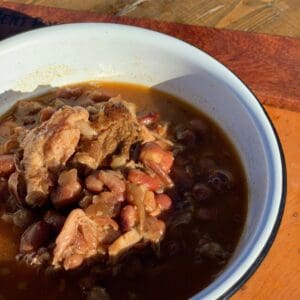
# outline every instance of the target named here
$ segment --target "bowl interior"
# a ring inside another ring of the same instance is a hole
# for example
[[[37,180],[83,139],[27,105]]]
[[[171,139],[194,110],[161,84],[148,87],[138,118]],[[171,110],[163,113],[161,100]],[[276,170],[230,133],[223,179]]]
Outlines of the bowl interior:
[[[225,131],[237,148],[246,171],[249,189],[249,203],[247,220],[244,232],[235,253],[228,266],[212,284],[195,296],[195,298],[216,298],[223,295],[234,286],[254,263],[261,253],[271,234],[279,212],[282,192],[282,163],[275,135],[261,107],[251,93],[240,80],[224,67],[206,54],[176,39],[150,31],[121,25],[103,24],[78,24],[72,25],[56,26],[23,34],[0,43],[0,68],[5,75],[0,79],[0,112],[2,113],[9,108],[16,99],[25,98],[37,93],[41,93],[55,86],[90,80],[117,81],[138,83],[156,88],[175,95],[194,105],[213,118]]]

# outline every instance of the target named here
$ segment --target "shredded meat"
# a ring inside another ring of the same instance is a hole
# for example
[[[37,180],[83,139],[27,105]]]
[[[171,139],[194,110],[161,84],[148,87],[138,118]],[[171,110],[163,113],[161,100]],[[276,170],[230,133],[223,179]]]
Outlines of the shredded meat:
[[[93,123],[94,128],[99,132],[96,138],[91,140],[82,140],[79,146],[80,150],[75,154],[74,161],[87,166],[92,169],[97,169],[108,156],[113,155],[112,158],[111,165],[115,168],[125,165],[126,162],[129,158],[129,154],[130,146],[138,140],[139,136],[139,125],[136,119],[134,108],[131,104],[118,98],[112,98],[107,102],[99,103],[97,106],[99,110],[98,116]]]
[[[63,166],[74,152],[80,137],[80,123],[88,121],[89,114],[83,107],[70,107],[66,106],[55,112],[48,121],[44,122],[39,126],[28,132],[23,141],[21,146],[23,147],[24,151],[23,165],[25,170],[25,177],[27,184],[27,195],[25,200],[29,205],[38,206],[42,205],[46,200],[53,182],[49,171],[56,171]]]
[[[52,263],[55,267],[63,266],[65,270],[73,269],[81,265],[83,261],[98,254],[104,254],[106,251],[104,242],[112,232],[118,230],[118,224],[109,218],[103,218],[97,217],[91,218],[87,216],[83,210],[79,209],[74,209],[69,215],[64,225],[62,230],[56,240],[56,246],[54,250],[54,257]]]

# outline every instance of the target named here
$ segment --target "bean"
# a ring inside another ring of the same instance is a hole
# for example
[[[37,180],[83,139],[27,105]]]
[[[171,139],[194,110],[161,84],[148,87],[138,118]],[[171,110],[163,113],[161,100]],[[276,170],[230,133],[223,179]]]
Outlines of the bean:
[[[138,120],[140,124],[147,126],[153,125],[158,122],[160,115],[156,112],[151,112],[139,117]]]
[[[8,176],[14,172],[15,170],[15,159],[14,155],[0,155],[0,177],[4,177]]]
[[[121,221],[124,231],[128,231],[134,227],[136,223],[137,219],[136,212],[133,206],[131,205],[127,205],[122,209],[121,214]]]
[[[195,199],[200,203],[205,202],[210,198],[212,194],[212,190],[206,185],[202,183],[196,183],[193,188],[192,192]]]
[[[95,173],[88,176],[85,180],[85,185],[87,189],[91,192],[96,193],[100,193],[103,189],[103,183],[98,177],[97,172],[95,172]]]
[[[13,214],[13,223],[17,226],[23,228],[25,228],[32,224],[34,217],[33,213],[29,210],[25,208],[21,208],[23,209],[20,209]]]
[[[144,184],[147,188],[147,189],[151,191],[155,191],[161,188],[162,184],[161,182],[157,176],[151,176],[147,174],[146,173],[136,169],[133,169],[129,171],[128,176],[128,180],[132,182],[133,183],[140,184]]]
[[[50,225],[55,233],[59,233],[62,228],[66,219],[65,216],[62,215],[53,210],[50,210],[46,212],[43,218],[46,223]]]
[[[167,210],[169,210],[170,209],[172,205],[172,201],[170,197],[168,195],[164,194],[159,194],[155,196],[155,199],[157,203],[160,207],[162,211]]]
[[[208,180],[209,185],[214,189],[220,192],[230,190],[233,186],[233,175],[227,170],[226,170],[217,169],[210,172]]]
[[[22,253],[26,253],[36,251],[42,246],[44,246],[49,242],[51,235],[51,228],[49,224],[48,224],[44,221],[38,221],[27,228],[21,237],[20,248],[20,252]]]

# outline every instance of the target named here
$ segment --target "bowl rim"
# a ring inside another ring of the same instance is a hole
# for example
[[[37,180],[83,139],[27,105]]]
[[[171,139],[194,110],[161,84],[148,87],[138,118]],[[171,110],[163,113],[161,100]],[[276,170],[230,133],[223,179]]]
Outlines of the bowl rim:
[[[276,146],[279,152],[279,157],[281,170],[282,186],[277,215],[273,217],[274,221],[272,228],[268,237],[264,242],[264,246],[258,254],[256,254],[256,258],[248,268],[242,274],[235,283],[234,285],[228,287],[217,299],[227,299],[233,295],[236,291],[242,287],[245,283],[254,273],[258,268],[268,253],[274,241],[279,229],[282,219],[286,202],[287,188],[287,173],[285,159],[282,145],[274,125],[271,119],[263,106],[254,93],[245,82],[228,67],[224,64],[200,48],[197,47],[173,36],[153,30],[137,26],[106,22],[78,22],[80,23],[75,23],[52,25],[36,29],[29,30],[4,39],[0,41],[0,55],[4,45],[4,52],[12,47],[16,47],[17,42],[23,42],[33,34],[47,33],[58,28],[93,26],[103,26],[117,28],[131,29],[142,31],[160,36],[161,38],[173,40],[185,47],[189,47],[206,55],[213,62],[220,65],[224,68],[252,95],[252,99],[254,99],[258,105],[265,120],[269,124],[274,137]],[[201,299],[199,294],[203,291],[200,291],[193,295],[191,299]]]

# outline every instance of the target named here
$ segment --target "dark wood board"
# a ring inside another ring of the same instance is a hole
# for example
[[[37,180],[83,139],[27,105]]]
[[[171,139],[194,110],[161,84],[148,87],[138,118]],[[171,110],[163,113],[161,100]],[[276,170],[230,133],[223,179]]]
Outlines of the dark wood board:
[[[61,9],[12,3],[0,0],[0,39],[16,33],[43,26],[63,23],[84,22],[111,22],[132,25],[147,28],[168,34],[183,40],[205,51],[220,61],[240,77],[252,90],[262,103],[286,109],[300,111],[300,40],[284,37],[209,28],[204,27],[156,21],[144,19],[134,19],[123,17],[100,15],[95,13],[78,11],[72,11]]]

